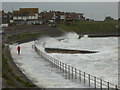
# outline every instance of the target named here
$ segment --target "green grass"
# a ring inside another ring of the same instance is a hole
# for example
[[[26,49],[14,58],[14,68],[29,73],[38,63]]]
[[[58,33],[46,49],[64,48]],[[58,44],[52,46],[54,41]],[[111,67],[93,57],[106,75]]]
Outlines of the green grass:
[[[6,72],[3,72],[2,74],[2,78],[6,80],[7,85],[12,86],[14,86],[13,82],[11,80],[7,75]],[[11,74],[12,70],[9,66],[7,60],[2,53],[2,63],[3,67],[7,68],[4,66],[7,66],[8,72],[10,72]]]
[[[8,65],[8,60],[3,56],[5,55],[2,55],[3,65],[4,67],[7,66],[7,70],[12,76],[14,78],[20,83],[21,83],[26,87],[34,87],[34,85],[30,82],[25,82],[23,79],[22,81],[22,77],[14,75],[16,74],[14,73],[12,68]],[[14,82],[10,79],[10,76],[9,78],[6,72],[3,72],[2,77],[2,78],[6,80],[7,85],[12,86],[14,86]]]
[[[14,81],[14,80],[18,82],[19,84],[24,86],[27,87],[35,87],[35,85],[30,82],[24,81],[24,78],[20,76],[15,73],[13,68],[8,64],[8,60],[5,58],[3,54],[1,55],[2,57],[2,64],[4,68],[5,66],[4,70],[2,74],[2,78],[5,79],[6,82],[8,86],[10,86],[17,87],[14,85],[16,85]],[[42,34],[39,32],[28,32],[30,33],[25,33],[17,34],[10,36],[8,36],[6,40],[8,40],[4,42],[9,43],[16,41],[24,40],[32,38],[37,38]],[[14,79],[13,81],[11,78],[11,77]]]
[[[2,46],[0,42],[0,77],[2,77]]]
[[[96,21],[92,22],[93,21],[83,21],[79,22],[67,23],[57,24],[57,25],[61,30],[66,31],[74,31],[78,33],[98,33],[103,32],[101,33],[108,32],[113,32],[117,30],[118,29],[114,26],[117,25],[117,21],[111,20],[113,21],[98,21],[100,22]]]
[[[16,34],[8,37],[6,42],[9,43],[13,41],[24,40],[25,39],[36,38],[40,36],[40,33],[25,33],[23,34]]]
[[[19,84],[24,86],[27,87],[36,87],[30,82],[24,81],[24,78],[23,78],[15,73],[12,67],[8,64],[8,60],[5,58],[3,54],[2,55],[2,64],[4,68],[5,66],[4,71],[2,74],[2,78],[5,79],[6,82],[8,86],[10,86],[17,87],[13,84],[16,83],[13,81],[16,80]],[[40,36],[40,32],[28,32],[30,33],[25,33],[17,34],[10,36],[7,37],[7,41],[4,42],[10,43],[15,41],[24,40],[32,38],[36,38]],[[11,77],[12,75],[12,77],[14,80],[12,80]]]
[[[19,76],[15,76],[16,80],[22,83],[26,86],[29,87],[34,87],[33,84],[29,83],[31,82],[26,82],[22,80]]]

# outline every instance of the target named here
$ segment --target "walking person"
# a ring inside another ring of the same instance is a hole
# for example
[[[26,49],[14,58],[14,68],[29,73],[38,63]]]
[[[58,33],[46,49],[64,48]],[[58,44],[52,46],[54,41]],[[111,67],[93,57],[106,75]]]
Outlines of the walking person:
[[[18,53],[19,56],[20,54],[20,48],[21,50],[20,46],[17,47]]]

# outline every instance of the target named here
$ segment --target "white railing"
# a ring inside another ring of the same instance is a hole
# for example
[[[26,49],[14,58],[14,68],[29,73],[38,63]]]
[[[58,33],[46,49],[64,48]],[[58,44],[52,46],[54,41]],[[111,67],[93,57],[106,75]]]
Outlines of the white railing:
[[[115,90],[119,90],[118,87],[118,86],[108,82],[96,77],[91,75],[76,68],[72,67],[71,66],[61,62],[61,61],[55,59],[47,54],[48,53],[43,52],[40,50],[34,45],[33,46],[34,48],[37,53],[49,61],[53,66],[54,67],[58,69],[64,73],[66,73],[67,77],[70,79],[80,79],[78,80],[85,82],[83,83],[87,83],[90,87],[91,86],[95,88],[100,88],[102,90],[103,89],[108,90],[112,90],[110,89]]]

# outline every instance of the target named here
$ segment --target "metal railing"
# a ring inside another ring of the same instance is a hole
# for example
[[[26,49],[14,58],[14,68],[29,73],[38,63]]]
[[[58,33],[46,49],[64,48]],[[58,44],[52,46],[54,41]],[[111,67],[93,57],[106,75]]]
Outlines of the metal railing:
[[[83,83],[87,83],[90,87],[91,86],[95,88],[100,88],[102,90],[103,89],[108,90],[112,90],[110,89],[115,90],[119,90],[118,87],[118,86],[103,80],[103,79],[98,78],[95,76],[91,75],[76,68],[72,67],[71,66],[61,62],[62,61],[57,60],[50,56],[46,53],[41,51],[34,45],[35,46],[33,46],[36,52],[40,55],[48,60],[52,65],[54,67],[58,69],[64,73],[66,73],[67,77],[70,79],[78,79],[76,80],[80,79],[78,80],[85,82]]]

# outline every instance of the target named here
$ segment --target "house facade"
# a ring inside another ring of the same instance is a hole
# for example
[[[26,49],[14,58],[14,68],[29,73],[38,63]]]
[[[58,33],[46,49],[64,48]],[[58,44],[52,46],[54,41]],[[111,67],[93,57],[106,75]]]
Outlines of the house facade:
[[[47,11],[49,12],[45,11],[45,12],[41,12],[39,15],[41,20],[48,21],[49,22],[53,22],[66,21],[80,20],[84,20],[85,19],[82,13],[66,12],[56,11]]]
[[[38,19],[38,8],[20,8],[20,10],[18,11],[13,11],[13,22],[17,25],[30,24],[41,24],[41,23]]]
[[[15,10],[12,12],[5,13],[4,11],[1,11],[2,15],[2,23],[7,23],[11,25],[13,24],[14,26],[14,24],[17,25],[23,25],[28,24],[26,25],[36,24],[40,24],[49,23],[47,24],[51,23],[53,24],[57,22],[67,22],[71,21],[69,22],[73,21],[72,22],[76,21],[85,20],[85,18],[83,14],[81,13],[70,12],[54,11],[48,11],[40,12],[40,14],[38,8],[20,8],[19,10]]]
[[[9,12],[7,13],[3,11],[1,11],[2,16],[1,14],[2,18],[2,24],[7,24],[11,22],[9,21],[13,19],[13,15],[12,12]]]

